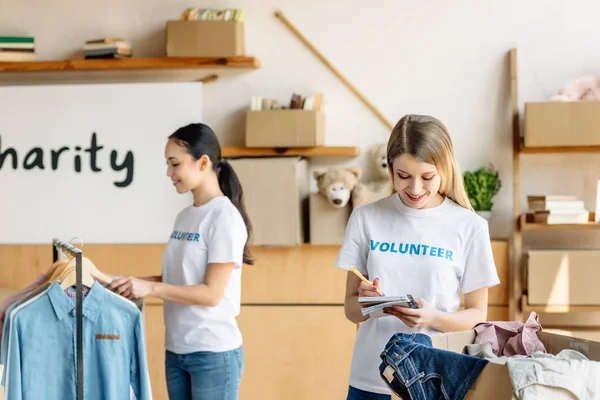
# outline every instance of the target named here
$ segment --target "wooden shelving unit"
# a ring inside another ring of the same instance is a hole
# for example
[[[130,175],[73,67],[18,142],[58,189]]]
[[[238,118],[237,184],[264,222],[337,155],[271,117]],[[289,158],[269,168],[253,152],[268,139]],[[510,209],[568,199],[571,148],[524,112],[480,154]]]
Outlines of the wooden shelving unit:
[[[6,62],[0,62],[0,72],[39,72],[62,71],[135,70],[170,69],[215,68],[248,68],[255,69],[260,67],[260,61],[253,57],[239,56],[241,57],[223,58],[171,58],[167,57],[145,58],[115,59],[84,59],[53,61]]]
[[[560,153],[593,153],[600,152],[600,146],[587,146],[559,147],[526,147],[522,146],[520,149],[520,152],[526,154],[537,154]]]
[[[511,243],[511,259],[509,275],[509,319],[523,321],[525,313],[535,312],[540,313],[598,312],[600,312],[600,306],[569,306],[547,305],[532,305],[528,304],[526,292],[523,290],[526,267],[521,234],[525,231],[562,231],[567,232],[585,230],[600,230],[600,224],[595,222],[595,213],[590,211],[589,222],[585,224],[542,224],[533,222],[533,215],[521,212],[520,189],[520,161],[521,155],[533,154],[570,153],[591,153],[600,152],[600,146],[541,147],[525,147],[520,132],[520,121],[518,97],[517,51],[514,47],[509,53],[510,63],[511,100],[512,104],[513,163],[513,231]]]
[[[600,223],[595,223],[595,213],[590,211],[589,222],[586,224],[553,224],[533,223],[533,215],[528,213],[521,214],[520,224],[520,228],[522,231],[535,230],[577,230],[600,229]]]
[[[521,304],[523,311],[528,313],[532,312],[541,313],[557,313],[580,312],[600,312],[600,306],[596,305],[532,305],[528,304],[528,299],[527,295],[523,295]]]
[[[324,146],[301,148],[288,148],[284,149],[272,148],[260,148],[234,147],[224,147],[222,150],[222,156],[226,158],[247,157],[285,156],[323,157],[355,157],[360,154],[360,150],[358,147],[350,146]]]

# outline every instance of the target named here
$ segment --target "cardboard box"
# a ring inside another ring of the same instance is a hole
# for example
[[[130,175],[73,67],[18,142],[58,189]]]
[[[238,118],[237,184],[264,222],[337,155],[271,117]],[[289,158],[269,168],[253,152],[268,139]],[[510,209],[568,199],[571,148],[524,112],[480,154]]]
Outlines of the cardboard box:
[[[511,400],[513,393],[512,383],[508,371],[508,366],[494,363],[488,363],[480,374],[478,378],[471,387],[466,397],[467,400]],[[600,361],[600,343],[579,338],[565,336],[542,331],[537,333],[537,336],[544,345],[548,353],[552,354],[556,354],[565,349],[572,349],[580,352],[591,360]],[[432,337],[432,343],[433,347],[454,352],[462,353],[465,346],[474,342],[475,338],[475,332],[471,330],[462,332],[450,333],[438,335]],[[399,398],[393,395],[391,398],[395,400]]]
[[[254,236],[253,245],[272,246],[298,246],[306,241],[305,229],[307,226],[309,185],[308,162],[304,159],[296,157],[269,157],[265,158],[246,158],[229,160],[240,180],[243,189],[245,206],[252,224]]]
[[[320,111],[293,109],[287,109],[285,110],[276,110],[248,111],[246,115],[246,130],[245,143],[247,147],[311,147],[324,145],[325,117],[324,112]]]
[[[524,127],[524,143],[526,147],[581,146],[600,146],[600,102],[534,102],[525,104]]]
[[[235,21],[189,21],[176,20],[172,21],[167,21],[166,32],[166,51],[167,57],[230,57],[241,56],[245,54],[244,28],[243,22]]]
[[[319,193],[311,193],[309,200],[309,209],[310,243],[314,245],[340,245],[343,243],[347,224],[351,211],[350,203],[342,208],[334,208],[325,197]]]
[[[600,293],[596,286],[600,279],[600,251],[596,250],[529,250],[528,255],[528,303],[534,305],[600,305]]]

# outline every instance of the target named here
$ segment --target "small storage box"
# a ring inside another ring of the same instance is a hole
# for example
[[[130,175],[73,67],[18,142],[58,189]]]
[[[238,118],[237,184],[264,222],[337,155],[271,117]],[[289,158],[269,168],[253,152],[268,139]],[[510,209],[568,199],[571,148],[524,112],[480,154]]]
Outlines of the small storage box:
[[[173,21],[167,21],[166,32],[166,51],[167,57],[230,57],[241,56],[245,54],[244,30],[243,22],[235,21],[188,21],[177,20]]]
[[[351,207],[349,202],[344,208],[334,208],[325,197],[319,193],[311,193],[309,200],[310,243],[313,245],[339,245],[343,244],[347,224],[351,211]]]
[[[324,141],[325,119],[324,112],[320,111],[293,109],[288,109],[284,110],[276,110],[248,111],[246,115],[246,135],[245,137],[246,147],[311,147],[324,145]]]
[[[532,305],[600,305],[600,293],[596,286],[600,279],[600,251],[592,250],[529,250],[528,255],[528,303]]]
[[[253,245],[274,246],[298,246],[305,242],[308,215],[307,211],[309,190],[309,183],[308,164],[307,160],[296,157],[267,157],[265,158],[243,158],[229,161],[239,178],[243,189],[245,205],[253,227],[254,235]]]
[[[524,127],[524,143],[526,147],[589,146],[600,146],[600,102],[534,102],[525,104]]]

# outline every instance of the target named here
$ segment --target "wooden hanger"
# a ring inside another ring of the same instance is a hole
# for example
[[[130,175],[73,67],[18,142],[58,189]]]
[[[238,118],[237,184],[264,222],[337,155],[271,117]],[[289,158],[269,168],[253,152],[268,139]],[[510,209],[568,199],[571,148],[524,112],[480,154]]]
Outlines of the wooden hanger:
[[[60,285],[63,290],[65,290],[69,287],[76,285],[76,266],[70,266],[65,269],[58,279],[61,282]],[[91,289],[95,281],[93,277],[82,263],[82,285],[86,286]]]
[[[66,269],[68,265],[71,260],[67,259],[68,260],[57,260],[50,268],[48,272],[48,277],[44,284],[49,283],[55,282],[63,273]]]
[[[110,283],[112,279],[98,269],[92,261],[88,258],[82,256],[82,271],[92,277],[92,279],[98,280],[102,283]],[[76,259],[72,258],[63,268],[59,268],[65,271],[66,269],[75,268],[76,266]]]
[[[64,270],[64,268],[70,260],[70,259],[66,258],[68,259],[59,259],[53,263],[50,267],[46,272],[46,274],[48,277],[47,282],[50,281],[50,277],[54,275],[57,270]]]
[[[55,282],[69,267],[75,267],[76,263],[76,258],[71,255],[60,257],[48,270],[49,279],[45,282]],[[82,270],[88,274],[91,275],[92,279],[96,279],[102,283],[106,284],[110,283],[113,279],[98,269],[95,265],[89,258],[82,256]],[[83,240],[76,237],[70,240],[71,244],[75,239],[79,239],[81,243],[77,246],[73,245],[74,247],[83,248]],[[91,287],[91,285],[87,285],[85,286]]]
[[[87,257],[82,257],[82,265],[85,270],[95,279],[101,282],[106,284],[111,282],[113,280],[97,268],[93,262]],[[76,262],[72,260],[73,264]]]

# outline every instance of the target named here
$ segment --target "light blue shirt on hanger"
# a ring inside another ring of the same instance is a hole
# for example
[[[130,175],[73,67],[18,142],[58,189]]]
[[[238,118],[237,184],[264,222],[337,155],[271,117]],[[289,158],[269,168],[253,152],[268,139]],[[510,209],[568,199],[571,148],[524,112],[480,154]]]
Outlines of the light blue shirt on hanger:
[[[46,292],[16,312],[10,322],[5,371],[6,384],[5,391],[8,399],[17,400],[32,398],[50,400],[76,399],[77,390],[76,327],[75,302],[62,289],[59,282],[54,282]],[[147,363],[142,313],[133,303],[111,292],[96,281],[83,301],[83,342],[84,396],[85,400],[106,399],[129,399],[132,391],[137,400],[151,400],[152,396]]]

